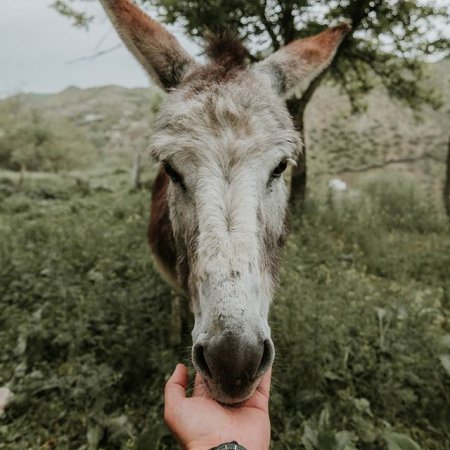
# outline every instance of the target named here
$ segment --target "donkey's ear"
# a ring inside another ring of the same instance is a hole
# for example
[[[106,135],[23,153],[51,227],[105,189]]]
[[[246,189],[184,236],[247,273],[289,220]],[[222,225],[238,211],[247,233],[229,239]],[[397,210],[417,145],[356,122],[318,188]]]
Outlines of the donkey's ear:
[[[263,72],[269,75],[275,90],[284,97],[289,97],[295,90],[303,85],[308,83],[318,76],[331,62],[340,44],[345,36],[351,29],[350,24],[344,23],[343,24],[326,30],[319,34],[303,39],[292,42],[271,55],[261,62],[256,65],[256,70]]]
[[[195,66],[195,62],[180,45],[176,38],[163,26],[149,17],[129,0],[100,0],[108,16],[121,37],[124,43],[158,85],[166,90],[177,86],[191,67]]]

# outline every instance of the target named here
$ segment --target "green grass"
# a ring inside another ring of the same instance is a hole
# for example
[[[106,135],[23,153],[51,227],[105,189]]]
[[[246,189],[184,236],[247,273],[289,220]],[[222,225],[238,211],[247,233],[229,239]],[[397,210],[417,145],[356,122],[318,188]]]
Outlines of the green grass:
[[[271,404],[273,449],[342,450],[450,449],[450,375],[443,366],[450,353],[450,238],[448,226],[438,207],[408,181],[396,178],[366,180],[356,194],[343,197],[310,198],[304,219],[291,219],[291,234],[286,247],[279,291],[272,308],[271,321],[277,351]],[[171,449],[176,447],[162,420],[162,386],[178,360],[189,363],[190,335],[186,334],[183,344],[174,349],[168,342],[170,291],[152,268],[146,238],[150,193],[145,190],[130,193],[126,173],[114,171],[84,176],[82,184],[70,176],[34,177],[27,179],[22,193],[16,191],[13,177],[0,173],[0,387],[7,385],[16,396],[0,422],[0,449]]]

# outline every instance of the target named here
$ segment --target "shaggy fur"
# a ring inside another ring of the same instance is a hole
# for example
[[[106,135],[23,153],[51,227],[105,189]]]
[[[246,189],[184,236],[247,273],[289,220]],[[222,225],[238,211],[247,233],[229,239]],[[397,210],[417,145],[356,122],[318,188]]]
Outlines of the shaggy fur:
[[[248,53],[240,43],[228,37],[210,40],[207,52],[211,61],[204,66],[193,62],[164,28],[146,16],[127,0],[101,0],[127,45],[156,81],[170,91],[162,107],[152,141],[152,155],[171,173],[172,181],[161,169],[154,186],[149,238],[157,267],[168,282],[187,291],[195,319],[193,338],[193,363],[214,398],[225,403],[241,402],[252,394],[260,378],[273,362],[274,349],[267,320],[278,272],[280,250],[286,235],[286,215],[288,192],[284,179],[274,175],[274,170],[285,162],[298,160],[301,146],[283,99],[293,88],[315,76],[329,64],[347,29],[345,25],[289,45],[255,66],[248,66]]]

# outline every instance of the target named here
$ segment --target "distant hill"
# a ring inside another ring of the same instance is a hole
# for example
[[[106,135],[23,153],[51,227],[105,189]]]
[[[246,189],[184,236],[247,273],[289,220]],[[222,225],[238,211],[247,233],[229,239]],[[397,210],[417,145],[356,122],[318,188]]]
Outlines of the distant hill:
[[[430,65],[431,76],[430,83],[442,92],[444,105],[438,112],[426,107],[419,114],[390,99],[382,88],[377,88],[367,96],[367,111],[352,116],[348,99],[334,87],[327,85],[322,86],[315,95],[307,111],[306,123],[310,179],[313,183],[317,180],[323,181],[323,177],[340,177],[351,183],[363,175],[388,170],[405,171],[415,176],[434,191],[439,188],[444,175],[446,144],[450,131],[450,59]],[[114,154],[126,155],[145,150],[150,135],[155,110],[161,95],[155,88],[130,89],[114,86],[83,89],[71,87],[57,94],[42,95],[34,94],[23,94],[21,100],[25,106],[44,110],[48,116],[64,116],[83,129],[90,141],[105,155]]]
[[[89,140],[105,155],[128,154],[144,150],[147,145],[148,138],[151,133],[151,127],[153,120],[155,107],[159,102],[162,94],[154,88],[138,88],[130,89],[117,86],[105,86],[85,89],[70,87],[57,94],[20,94],[20,100],[23,106],[44,111],[49,118],[62,116],[70,120],[83,130]]]
[[[310,160],[311,175],[335,175],[351,182],[363,175],[388,170],[407,171],[431,187],[440,189],[444,174],[447,141],[450,134],[450,59],[430,65],[431,78],[430,83],[442,93],[443,107],[437,112],[428,107],[419,112],[412,111],[407,107],[389,98],[385,90],[381,88],[374,89],[366,98],[367,109],[364,113],[352,115],[349,100],[335,88],[324,85],[316,94],[308,108],[306,118],[307,142],[310,146],[308,156]]]

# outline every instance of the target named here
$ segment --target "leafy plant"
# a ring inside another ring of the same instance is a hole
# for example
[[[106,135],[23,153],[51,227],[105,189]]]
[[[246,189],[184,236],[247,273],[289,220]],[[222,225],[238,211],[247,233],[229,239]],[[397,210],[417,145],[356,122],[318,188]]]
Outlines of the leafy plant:
[[[424,194],[417,189],[412,198],[410,183],[397,177],[395,183],[386,178],[368,180],[360,190],[339,197],[310,198],[303,220],[293,219],[284,257],[280,288],[271,310],[271,324],[277,350],[271,399],[272,449],[339,450],[408,450],[427,449],[446,450],[450,443],[450,381],[448,363],[450,326],[448,312],[450,249],[448,226],[437,214],[431,201],[420,200]],[[92,189],[80,189],[74,179],[50,174],[43,178],[31,177],[22,192],[10,191],[0,205],[0,386],[7,386],[16,395],[0,421],[0,448],[14,449],[28,448],[155,449],[165,450],[178,448],[163,422],[162,388],[177,361],[189,362],[189,329],[183,337],[183,344],[175,348],[169,345],[170,291],[153,269],[145,240],[150,192],[143,190],[129,193],[126,172],[112,170],[83,175]],[[405,208],[393,219],[399,196],[411,207],[420,202],[420,214]],[[423,221],[423,214],[436,218]]]

